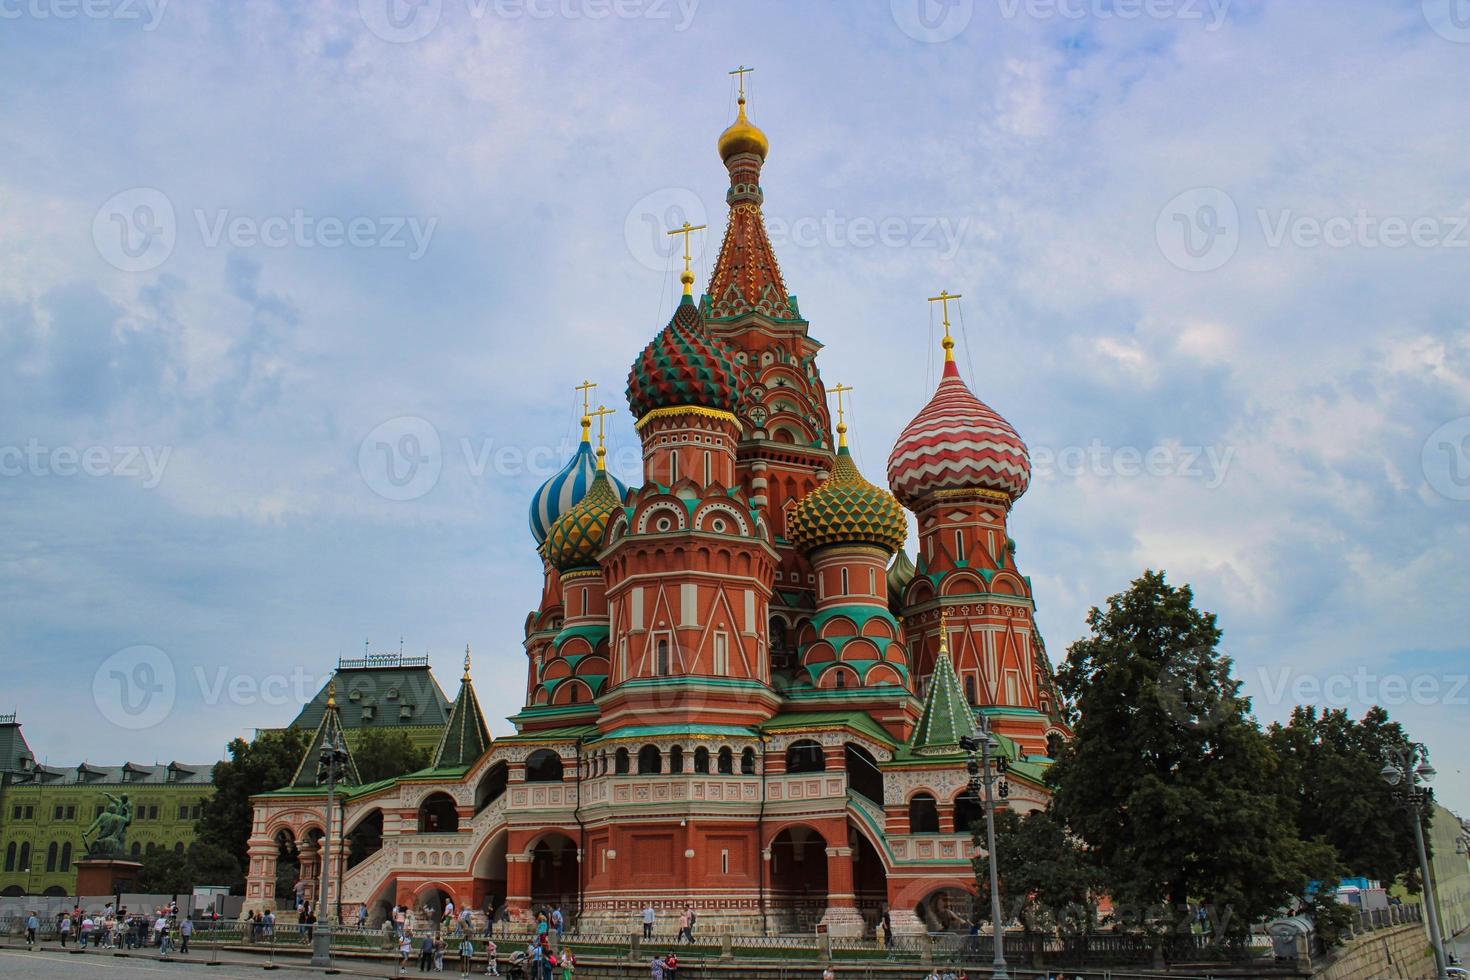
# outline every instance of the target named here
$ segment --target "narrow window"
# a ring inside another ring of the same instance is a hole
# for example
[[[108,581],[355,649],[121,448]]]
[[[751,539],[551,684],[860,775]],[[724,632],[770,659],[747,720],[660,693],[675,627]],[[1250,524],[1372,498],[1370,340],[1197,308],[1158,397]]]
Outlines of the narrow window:
[[[849,570],[845,567],[840,570],[840,594],[844,596],[849,594]]]
[[[722,875],[729,875],[729,852],[727,849],[721,851],[721,857]]]
[[[61,854],[60,871],[65,872],[69,871],[71,867],[72,851],[72,844],[69,841],[62,846]],[[183,846],[181,843],[176,846],[181,850]]]
[[[667,676],[670,672],[669,645],[667,640],[659,639],[657,649],[657,674],[660,676]]]
[[[954,533],[955,543],[956,561],[965,561],[965,555],[963,534],[962,530],[957,529]]]
[[[704,482],[706,486],[712,483],[712,454],[708,451],[704,451]]]
[[[678,457],[677,450],[671,452],[669,457],[670,485],[675,483],[679,480],[678,471]]]
[[[729,670],[728,643],[728,634],[720,632],[714,635],[713,671],[716,676],[728,676]]]
[[[968,703],[973,706],[978,704],[977,698],[976,683],[974,676],[966,676],[964,681],[966,697]]]
[[[868,570],[868,595],[877,595],[875,581],[875,574],[874,569],[870,568]]]

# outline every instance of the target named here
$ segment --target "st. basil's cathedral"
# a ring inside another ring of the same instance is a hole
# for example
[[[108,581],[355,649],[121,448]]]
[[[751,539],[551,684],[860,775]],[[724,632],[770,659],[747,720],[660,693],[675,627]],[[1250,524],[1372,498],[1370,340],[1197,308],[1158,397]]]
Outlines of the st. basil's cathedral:
[[[430,769],[377,783],[339,787],[340,820],[328,860],[336,906],[381,921],[393,905],[502,909],[524,924],[538,906],[559,906],[582,932],[628,932],[651,903],[665,932],[691,906],[703,931],[758,935],[826,928],[832,935],[869,935],[885,909],[897,933],[962,927],[975,886],[971,826],[983,813],[970,789],[961,741],[985,715],[1005,757],[1001,804],[1022,812],[1046,805],[1043,774],[1058,740],[1069,737],[1007,519],[1031,477],[1027,448],[1012,425],[973,394],[958,370],[946,324],[942,378],[932,397],[900,435],[887,463],[888,491],[866,480],[848,450],[842,411],[834,433],[815,340],[781,274],[761,215],[767,136],[748,119],[742,90],[736,119],[717,142],[730,179],[728,221],[706,293],[696,299],[686,257],[683,297],[669,321],[633,361],[625,392],[642,446],[643,485],[625,488],[608,473],[587,412],[577,453],[533,498],[529,520],[545,574],[539,604],[525,619],[526,695],[512,735],[491,739],[471,680],[470,657]],[[308,895],[316,892],[325,797],[313,763],[323,742],[337,736],[344,708],[391,713],[397,690],[367,683],[373,664],[342,662],[323,705],[314,742],[289,788],[256,797],[246,906],[270,905],[283,850],[296,854]],[[917,517],[918,551],[907,555],[908,510]]]

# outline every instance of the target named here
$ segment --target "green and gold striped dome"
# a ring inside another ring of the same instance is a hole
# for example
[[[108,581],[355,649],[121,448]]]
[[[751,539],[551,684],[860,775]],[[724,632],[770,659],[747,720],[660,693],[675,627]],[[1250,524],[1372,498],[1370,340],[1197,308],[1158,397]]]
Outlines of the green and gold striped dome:
[[[832,475],[802,500],[793,512],[787,526],[787,537],[798,547],[806,551],[838,544],[868,544],[880,547],[891,553],[901,548],[907,537],[907,523],[905,511],[892,494],[866,481],[857,468],[846,445],[839,447]]]
[[[599,469],[585,496],[552,524],[544,546],[549,560],[561,572],[597,566],[596,556],[601,550],[603,535],[612,516],[621,504],[616,490],[604,469]]]

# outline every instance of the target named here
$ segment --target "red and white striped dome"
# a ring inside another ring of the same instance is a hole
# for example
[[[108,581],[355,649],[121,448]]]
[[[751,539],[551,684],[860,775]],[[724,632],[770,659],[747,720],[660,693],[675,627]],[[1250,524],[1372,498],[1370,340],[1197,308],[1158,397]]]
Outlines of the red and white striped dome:
[[[946,361],[941,382],[930,401],[901,433],[888,462],[889,485],[897,498],[911,509],[924,497],[940,490],[980,488],[1005,493],[1013,503],[1028,489],[1031,470],[1028,449],[1009,422],[974,396],[962,380],[953,361]]]

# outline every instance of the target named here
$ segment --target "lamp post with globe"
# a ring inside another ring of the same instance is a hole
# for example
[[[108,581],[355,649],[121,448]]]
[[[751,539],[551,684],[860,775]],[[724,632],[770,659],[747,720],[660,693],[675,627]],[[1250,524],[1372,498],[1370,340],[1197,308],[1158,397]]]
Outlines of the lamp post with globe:
[[[958,744],[971,756],[967,765],[970,792],[978,796],[983,786],[993,937],[993,949],[992,980],[1009,980],[1004,952],[1004,933],[998,879],[994,816],[995,803],[992,788],[993,778],[990,761],[991,752],[1000,750],[1000,742],[991,734],[988,717],[981,716],[978,735],[961,737]]]
[[[316,926],[313,933],[313,948],[311,962],[312,966],[331,966],[331,916],[330,908],[332,827],[335,807],[335,790],[337,782],[348,773],[349,756],[339,728],[328,732],[322,743],[318,767],[318,784],[325,782],[328,790],[327,797],[325,833],[322,839],[321,886]]]
[[[1433,806],[1433,792],[1427,785],[1437,773],[1428,760],[1428,749],[1421,743],[1410,743],[1402,748],[1385,751],[1385,763],[1378,775],[1393,789],[1394,798],[1410,813],[1424,892],[1424,902],[1431,943],[1435,959],[1438,980],[1448,980],[1446,956],[1441,934],[1437,903],[1433,888],[1423,835],[1423,815]]]

